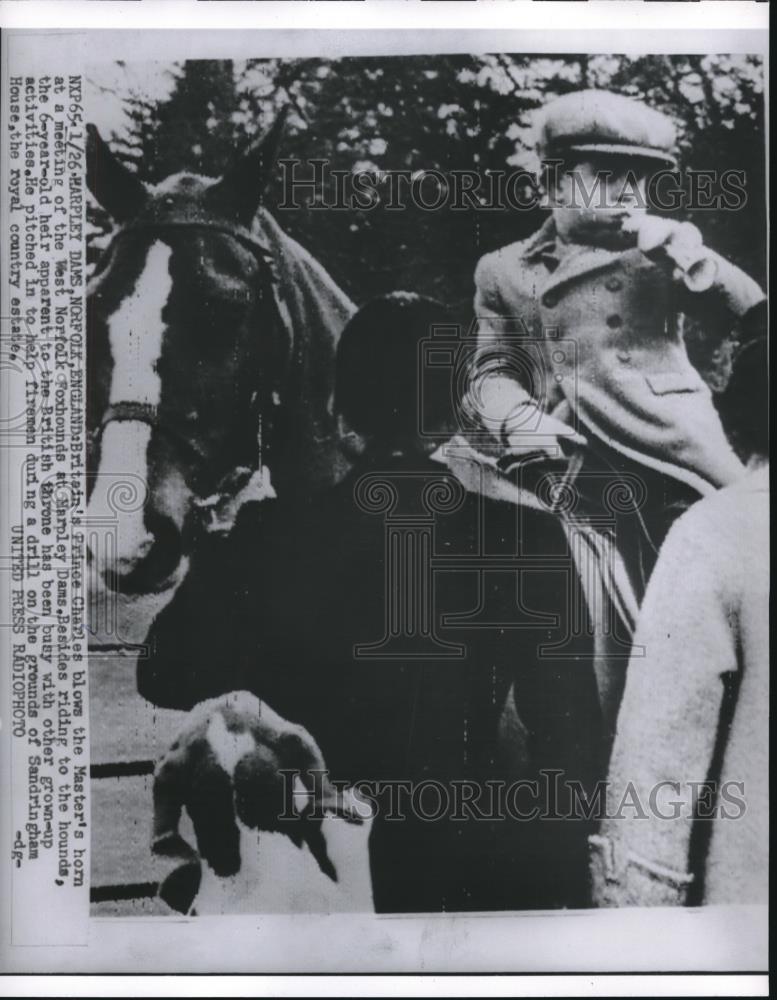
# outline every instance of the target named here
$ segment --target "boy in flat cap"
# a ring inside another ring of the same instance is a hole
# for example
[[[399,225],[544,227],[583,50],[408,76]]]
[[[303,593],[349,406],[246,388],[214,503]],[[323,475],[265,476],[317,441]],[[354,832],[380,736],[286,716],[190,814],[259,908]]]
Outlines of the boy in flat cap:
[[[534,236],[484,256],[477,265],[475,311],[479,321],[479,361],[472,385],[472,398],[480,420],[512,454],[542,451],[560,458],[572,446],[583,447],[585,455],[605,455],[611,468],[636,468],[647,480],[684,484],[678,489],[696,497],[737,480],[744,470],[725,437],[710,391],[688,358],[682,335],[682,314],[734,328],[765,301],[761,288],[741,270],[704,245],[697,227],[646,214],[647,185],[655,170],[674,167],[674,127],[667,117],[637,101],[607,91],[585,90],[560,97],[546,106],[539,125],[538,150],[552,215]],[[526,379],[526,338],[538,345],[542,374]]]

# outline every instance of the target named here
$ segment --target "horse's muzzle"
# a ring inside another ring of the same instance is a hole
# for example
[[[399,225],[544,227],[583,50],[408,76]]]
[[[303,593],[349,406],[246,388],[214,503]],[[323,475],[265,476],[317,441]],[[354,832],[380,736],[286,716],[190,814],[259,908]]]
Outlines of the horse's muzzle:
[[[92,536],[88,554],[90,564],[99,574],[101,584],[111,591],[131,595],[158,593],[166,590],[178,583],[182,577],[184,562],[183,542],[181,533],[171,518],[146,511],[144,518],[144,530],[142,535],[135,539],[131,548],[116,542],[121,540],[121,523],[116,535],[105,532]]]

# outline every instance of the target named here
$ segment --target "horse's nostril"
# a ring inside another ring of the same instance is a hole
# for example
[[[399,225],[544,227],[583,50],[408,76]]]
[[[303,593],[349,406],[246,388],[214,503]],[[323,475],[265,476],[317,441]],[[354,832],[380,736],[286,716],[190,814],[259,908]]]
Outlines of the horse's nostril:
[[[172,574],[178,566],[183,555],[181,533],[171,517],[154,512],[147,512],[145,518],[146,526],[153,540],[148,554],[144,560],[141,567],[144,571],[147,578],[158,581],[164,580]]]
[[[163,514],[153,511],[146,511],[145,518],[145,523],[148,530],[153,539],[153,548],[162,547],[176,550],[178,558],[180,558],[181,540],[181,534],[173,519]]]
[[[105,576],[105,581],[108,586],[127,594],[149,593],[165,589],[178,568],[183,557],[183,546],[180,532],[172,519],[164,515],[147,511],[144,518],[148,544],[144,548],[144,554],[140,559],[123,567],[120,559],[115,562]]]

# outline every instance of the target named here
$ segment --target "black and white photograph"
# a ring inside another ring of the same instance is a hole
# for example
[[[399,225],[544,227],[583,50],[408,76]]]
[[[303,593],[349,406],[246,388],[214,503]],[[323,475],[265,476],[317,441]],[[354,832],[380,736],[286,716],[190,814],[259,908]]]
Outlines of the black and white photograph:
[[[109,526],[91,552],[117,626],[137,632],[95,637],[91,663],[94,846],[92,895],[96,912],[268,912],[324,907],[417,912],[762,901],[766,890],[767,467],[763,67],[757,57],[534,56],[496,55],[231,61],[105,67],[89,81],[107,127],[89,129],[92,272],[88,293],[89,518]],[[694,829],[694,813],[707,809],[706,837]]]
[[[26,419],[26,493],[42,548],[20,527],[11,540],[44,574],[14,616],[12,692],[44,712],[12,723],[42,815],[12,835],[18,869],[52,846],[62,888],[79,887],[90,925],[159,936],[153,970],[106,964],[105,971],[318,971],[296,957],[292,935],[253,966],[182,969],[167,930],[214,943],[233,918],[338,920],[330,971],[588,971],[587,942],[629,926],[646,964],[618,971],[677,971],[683,958],[653,959],[635,917],[717,921],[703,946],[725,963],[737,919],[755,929],[737,971],[759,972],[768,889],[769,510],[766,59],[762,46],[687,46],[558,44],[550,31],[521,50],[515,31],[500,45],[395,33],[391,45],[275,47],[254,31],[229,56],[157,46],[101,50],[96,32],[75,77],[12,76],[2,83],[13,114],[3,166],[31,168],[10,177],[10,332],[2,347],[43,385],[43,406]],[[422,949],[426,927],[465,928],[468,916],[506,945],[536,918],[550,919],[571,951],[553,965],[429,966],[404,952],[396,969],[380,957],[380,935],[396,927]],[[84,580],[69,581],[72,619],[63,613],[65,569],[59,569],[62,505],[69,506]],[[44,719],[49,662],[58,678],[59,736],[78,755],[88,730],[88,772],[60,754]],[[46,834],[47,766],[59,771],[60,824]],[[61,375],[68,315],[84,345]],[[51,241],[64,258],[31,269],[30,253]],[[61,144],[71,214],[66,236],[57,155]],[[83,413],[60,432],[58,391]],[[34,142],[24,119],[32,88],[39,109]]]

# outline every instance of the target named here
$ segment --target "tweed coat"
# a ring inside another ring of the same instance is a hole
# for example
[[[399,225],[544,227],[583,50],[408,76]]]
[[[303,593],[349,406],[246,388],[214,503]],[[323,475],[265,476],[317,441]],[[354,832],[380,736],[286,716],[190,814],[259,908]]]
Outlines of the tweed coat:
[[[767,902],[768,895],[769,619],[769,470],[766,464],[695,505],[675,523],[666,540],[647,590],[635,638],[635,647],[642,647],[643,655],[631,655],[609,773],[607,819],[590,839],[593,901],[600,906]],[[700,781],[718,785],[711,800],[697,796]]]
[[[713,285],[705,292],[691,292],[681,280],[673,280],[671,260],[665,268],[635,248],[621,252],[590,246],[559,243],[552,217],[531,237],[483,256],[476,268],[475,312],[479,322],[478,345],[481,355],[490,354],[489,370],[498,372],[492,357],[503,350],[505,377],[515,365],[515,348],[527,337],[537,342],[545,370],[529,393],[549,410],[559,403],[583,434],[595,436],[631,459],[680,480],[703,494],[736,480],[743,471],[724,434],[709,389],[689,360],[682,336],[682,314],[693,315],[708,324],[725,324],[730,328],[765,297],[757,283],[721,256],[709,250],[717,269]]]

